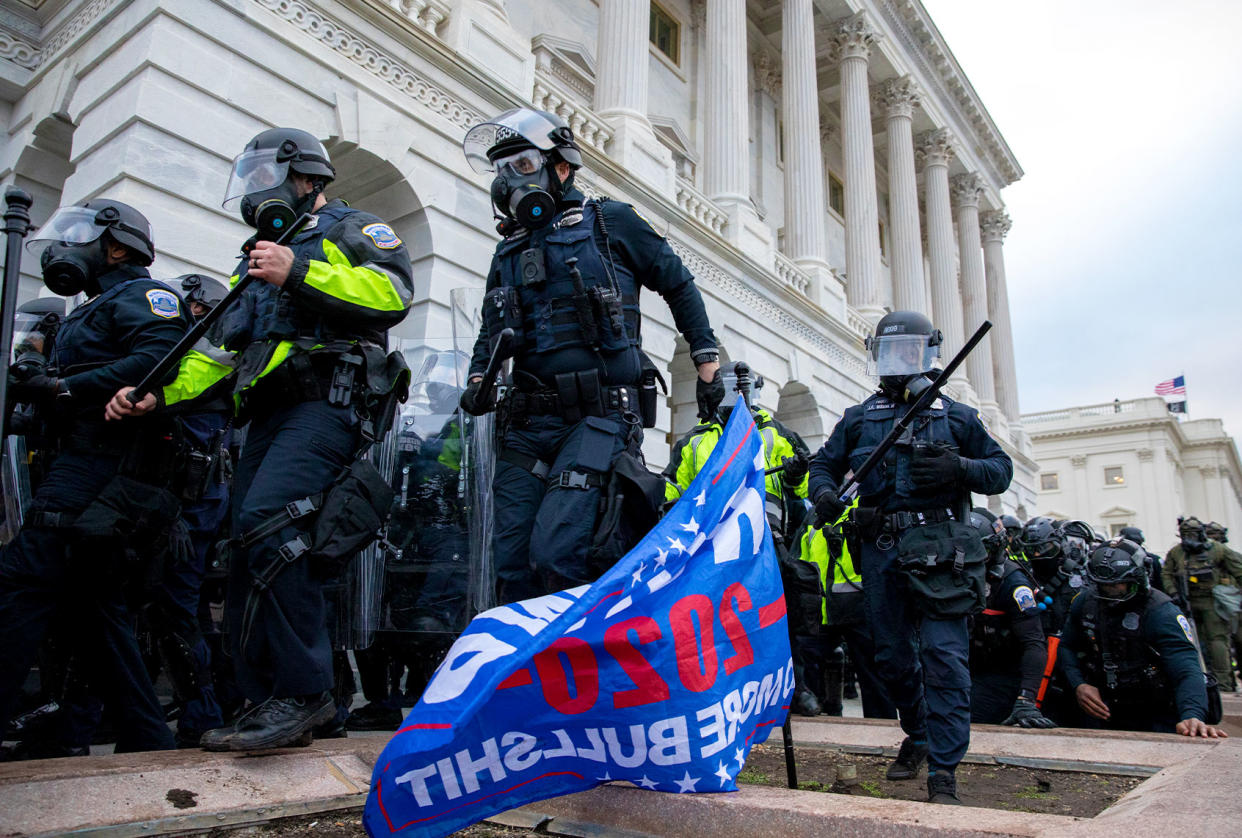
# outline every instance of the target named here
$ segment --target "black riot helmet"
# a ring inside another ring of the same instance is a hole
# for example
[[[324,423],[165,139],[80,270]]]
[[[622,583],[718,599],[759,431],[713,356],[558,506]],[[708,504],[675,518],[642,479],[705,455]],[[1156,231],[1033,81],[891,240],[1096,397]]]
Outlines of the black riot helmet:
[[[1063,536],[1051,519],[1042,516],[1031,519],[1024,527],[1018,543],[1020,548],[1032,567],[1045,580],[1058,568],[1065,549]]]
[[[514,224],[531,230],[541,227],[552,221],[557,205],[572,187],[573,173],[582,166],[582,157],[571,130],[562,118],[553,113],[523,107],[509,110],[469,129],[463,141],[463,151],[474,172],[494,172],[496,176],[491,186],[491,197],[495,212],[502,220],[499,230],[509,232]],[[557,162],[566,162],[570,168],[570,175],[563,183],[553,169]]]
[[[41,248],[40,260],[44,282],[53,293],[63,296],[71,296],[84,292],[91,296],[99,293],[97,278],[110,270],[106,249],[108,242],[123,245],[130,252],[125,262],[146,266],[151,264],[154,258],[153,238],[150,224],[144,215],[130,205],[110,199],[93,199],[77,205],[59,208],[31,237],[27,248],[33,251]]]
[[[1133,542],[1141,546],[1145,541],[1144,534],[1140,528],[1133,526],[1125,526],[1120,529],[1118,535],[1119,537]]]
[[[1182,546],[1187,552],[1196,553],[1203,552],[1207,547],[1207,539],[1206,528],[1197,517],[1191,516],[1178,519],[1178,529]]]
[[[1009,514],[1003,514],[1000,519],[1006,532],[1009,544],[1013,547],[1017,548],[1017,541],[1021,534],[1022,530],[1022,524],[1016,516]]]
[[[985,508],[976,507],[971,510],[969,516],[969,523],[979,534],[988,555],[989,571],[998,571],[1005,557],[1005,548],[1007,540],[1005,529],[1001,521]]]
[[[322,187],[335,178],[336,172],[322,143],[310,133],[299,129],[275,128],[257,134],[234,160],[223,203],[224,208],[238,211],[245,222],[258,230],[260,240],[275,240],[303,213],[311,210]],[[308,195],[300,195],[296,183],[289,177],[291,171],[310,177],[316,186]]]
[[[221,281],[199,274],[185,274],[172,281],[181,290],[183,299],[188,303],[198,303],[210,310],[220,303],[228,293],[228,289]]]
[[[913,401],[932,384],[928,374],[933,370],[935,360],[939,358],[943,336],[923,314],[911,311],[894,311],[884,316],[876,325],[875,335],[866,339],[865,344],[868,354],[868,373],[879,377],[881,386],[891,397],[904,401]]]
[[[1214,521],[1205,524],[1205,533],[1208,538],[1219,543],[1223,544],[1227,543],[1227,529],[1228,528]]]
[[[1091,554],[1086,567],[1087,576],[1095,585],[1098,598],[1110,602],[1125,602],[1138,597],[1145,597],[1149,591],[1148,556],[1139,544],[1124,538],[1117,538],[1100,545]]]

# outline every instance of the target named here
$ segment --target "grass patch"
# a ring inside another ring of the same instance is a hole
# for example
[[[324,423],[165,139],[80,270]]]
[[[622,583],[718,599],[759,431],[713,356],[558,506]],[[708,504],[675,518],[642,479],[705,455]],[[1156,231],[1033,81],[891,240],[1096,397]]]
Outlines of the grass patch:
[[[878,798],[886,798],[890,796],[882,791],[877,781],[863,781],[858,785],[871,796]]]
[[[1038,786],[1028,786],[1013,795],[1019,799],[1046,800],[1053,800],[1058,798],[1058,796],[1040,790]]]
[[[807,790],[819,792],[824,792],[829,790],[829,787],[818,781],[807,781],[803,782],[799,782],[798,787],[801,790]]]
[[[743,770],[736,775],[736,782],[752,784],[766,784],[769,780],[768,776],[760,772],[749,770]]]

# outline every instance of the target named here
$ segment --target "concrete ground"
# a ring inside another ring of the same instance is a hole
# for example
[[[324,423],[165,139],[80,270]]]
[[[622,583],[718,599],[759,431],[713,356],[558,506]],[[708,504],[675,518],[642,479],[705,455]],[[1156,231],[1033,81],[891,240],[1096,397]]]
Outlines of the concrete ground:
[[[648,793],[620,783],[533,804],[495,819],[565,835],[760,836],[862,836],[885,835],[990,836],[1007,835],[1069,838],[1124,835],[1131,838],[1237,834],[1242,820],[1242,740],[1189,740],[1178,736],[1057,730],[1029,731],[979,725],[973,732],[969,759],[1044,768],[1109,771],[1149,777],[1114,806],[1092,819],[929,804],[752,786],[728,795],[679,795]],[[365,799],[371,767],[388,737],[379,734],[316,742],[314,746],[255,755],[181,751],[0,764],[0,836],[130,836],[205,832],[215,827],[262,822],[273,818],[358,807]],[[799,744],[832,746],[859,753],[893,753],[902,736],[894,722],[822,717],[793,721],[794,738]],[[1242,696],[1228,698],[1229,724],[1242,723]]]

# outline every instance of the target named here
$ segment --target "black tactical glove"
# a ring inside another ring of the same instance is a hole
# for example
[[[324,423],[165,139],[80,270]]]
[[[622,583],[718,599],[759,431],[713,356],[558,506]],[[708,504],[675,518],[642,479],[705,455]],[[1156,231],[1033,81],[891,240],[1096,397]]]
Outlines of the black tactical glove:
[[[47,360],[41,352],[28,348],[23,349],[19,347],[17,351],[16,359],[10,367],[9,372],[18,381],[25,381],[37,375],[46,373]]]
[[[910,476],[916,488],[927,490],[936,490],[956,487],[964,477],[964,465],[960,456],[954,452],[939,446],[915,447],[911,458]]]
[[[795,450],[793,455],[785,458],[782,463],[783,468],[782,481],[786,486],[795,487],[799,485],[808,472],[809,468],[809,459],[802,451]]]
[[[1051,729],[1056,727],[1055,723],[1044,716],[1034,702],[1027,698],[1019,696],[1009,717],[1003,721],[1003,725],[1025,728]]]
[[[835,524],[847,508],[846,504],[842,503],[833,490],[824,490],[817,497],[815,501],[815,517],[814,526],[819,527]]]
[[[23,380],[17,378],[11,371],[8,378],[8,392],[14,401],[32,404],[46,404],[59,397],[69,397],[69,391],[67,383],[62,379],[51,377],[42,372],[33,375]]]
[[[703,420],[710,420],[715,414],[725,395],[725,390],[720,370],[716,369],[711,382],[705,382],[700,376],[696,378],[696,398],[699,410],[698,415]]]
[[[470,381],[460,397],[460,404],[463,410],[472,416],[481,416],[493,410],[496,404],[495,395],[495,387],[491,388],[484,402],[480,403],[479,398],[482,382],[481,378]]]

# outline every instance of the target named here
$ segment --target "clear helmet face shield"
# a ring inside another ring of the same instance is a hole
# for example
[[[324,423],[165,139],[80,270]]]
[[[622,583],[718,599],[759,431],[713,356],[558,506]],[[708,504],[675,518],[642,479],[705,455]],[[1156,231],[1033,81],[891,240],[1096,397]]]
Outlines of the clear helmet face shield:
[[[472,169],[478,173],[496,172],[496,167],[488,157],[488,151],[498,144],[507,140],[521,138],[540,151],[550,151],[555,144],[549,135],[560,127],[535,111],[525,108],[517,108],[500,114],[492,120],[474,126],[467,131],[462,146],[466,158]]]
[[[28,252],[39,254],[50,244],[57,243],[67,245],[84,245],[97,241],[107,228],[106,224],[97,223],[100,210],[74,206],[58,208],[49,219],[32,235],[27,243]]]
[[[246,151],[234,158],[233,164],[222,205],[226,209],[237,211],[240,207],[240,201],[248,194],[253,194],[272,189],[284,183],[288,175],[289,169],[289,161],[277,161],[278,149],[270,148]]]
[[[936,360],[940,357],[940,345],[929,346],[929,336],[922,334],[903,334],[901,335],[889,335],[870,338],[868,342],[868,374],[874,377],[898,377],[915,375],[932,371]]]

